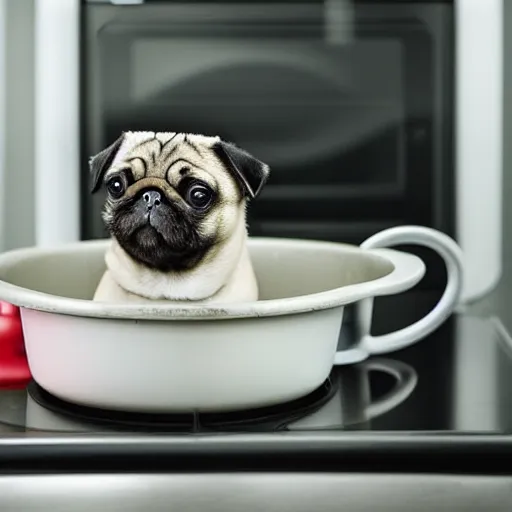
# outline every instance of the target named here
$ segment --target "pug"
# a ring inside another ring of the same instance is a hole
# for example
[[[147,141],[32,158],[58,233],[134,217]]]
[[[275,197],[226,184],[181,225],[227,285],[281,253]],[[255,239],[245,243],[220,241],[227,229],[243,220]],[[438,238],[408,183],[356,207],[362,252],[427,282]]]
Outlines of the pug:
[[[89,160],[92,176],[92,194],[104,186],[107,194],[102,217],[112,240],[104,258],[107,268],[94,294],[95,301],[147,301],[204,302],[227,303],[254,301],[258,299],[258,285],[247,245],[246,209],[248,202],[259,195],[269,176],[269,166],[235,145],[216,137],[185,133],[126,131],[108,147]]]

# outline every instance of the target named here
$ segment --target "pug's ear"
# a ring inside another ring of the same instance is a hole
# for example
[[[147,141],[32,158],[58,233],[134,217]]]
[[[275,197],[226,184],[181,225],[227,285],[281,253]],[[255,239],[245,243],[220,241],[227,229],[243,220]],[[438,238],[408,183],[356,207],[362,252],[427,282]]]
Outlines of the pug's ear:
[[[259,195],[268,178],[270,173],[270,169],[268,165],[260,161],[244,150],[231,143],[220,141],[215,143],[212,149],[217,156],[240,184],[244,195],[254,199]]]
[[[102,180],[106,171],[109,169],[125,138],[124,132],[116,141],[96,155],[91,157],[89,160],[89,165],[92,178],[91,194],[97,192],[101,186]]]

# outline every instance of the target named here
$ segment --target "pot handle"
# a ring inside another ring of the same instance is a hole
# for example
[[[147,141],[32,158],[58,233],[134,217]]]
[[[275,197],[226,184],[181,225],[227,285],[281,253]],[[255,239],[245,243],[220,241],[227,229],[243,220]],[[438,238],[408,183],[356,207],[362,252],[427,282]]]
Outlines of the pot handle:
[[[367,405],[365,411],[365,416],[368,421],[383,414],[393,409],[399,405],[409,397],[416,387],[418,378],[414,369],[408,365],[399,361],[383,359],[373,359],[361,363],[366,373],[373,371],[378,371],[388,373],[396,379],[395,387],[383,396]]]
[[[447,269],[447,283],[443,294],[436,306],[424,317],[418,321],[402,329],[383,335],[373,336],[368,333],[363,336],[362,345],[367,352],[372,355],[387,353],[401,349],[413,344],[429,335],[445,322],[452,313],[460,298],[463,284],[463,270],[461,249],[452,238],[437,230],[420,226],[398,226],[380,232],[372,236],[361,244],[361,248],[366,249],[382,248],[402,244],[422,245],[434,250],[443,258]],[[373,299],[364,299],[357,307],[357,314],[364,316],[367,322],[371,316]]]

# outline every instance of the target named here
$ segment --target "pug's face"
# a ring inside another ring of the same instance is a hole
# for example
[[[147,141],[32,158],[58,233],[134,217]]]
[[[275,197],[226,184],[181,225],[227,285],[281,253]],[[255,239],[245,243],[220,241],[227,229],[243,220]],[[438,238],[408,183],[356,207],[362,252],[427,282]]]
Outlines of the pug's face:
[[[168,132],[126,132],[110,146],[90,160],[94,193],[104,184],[108,195],[102,216],[109,232],[132,258],[147,267],[163,272],[188,270],[198,265],[209,252],[232,236],[241,216],[245,216],[245,201],[258,195],[269,175],[269,167],[241,149],[216,137]]]

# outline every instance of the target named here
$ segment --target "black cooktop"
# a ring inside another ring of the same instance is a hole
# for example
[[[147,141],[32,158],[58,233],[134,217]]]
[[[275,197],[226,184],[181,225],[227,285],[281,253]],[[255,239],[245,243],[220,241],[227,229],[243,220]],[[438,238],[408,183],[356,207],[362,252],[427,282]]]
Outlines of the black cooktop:
[[[350,431],[418,433],[483,433],[504,434],[512,432],[512,341],[498,320],[455,313],[445,324],[432,335],[413,346],[385,357],[372,358],[357,365],[334,368],[328,380],[310,395],[279,406],[224,414],[137,415],[97,410],[68,404],[50,395],[32,381],[25,390],[0,390],[0,433],[23,432],[42,432],[57,435],[68,433],[111,434],[133,432],[200,434],[210,433],[333,432]],[[378,300],[376,307],[373,333],[378,334],[404,326],[423,315],[436,301],[438,294],[423,291]],[[341,338],[351,336],[351,310],[347,310]]]

